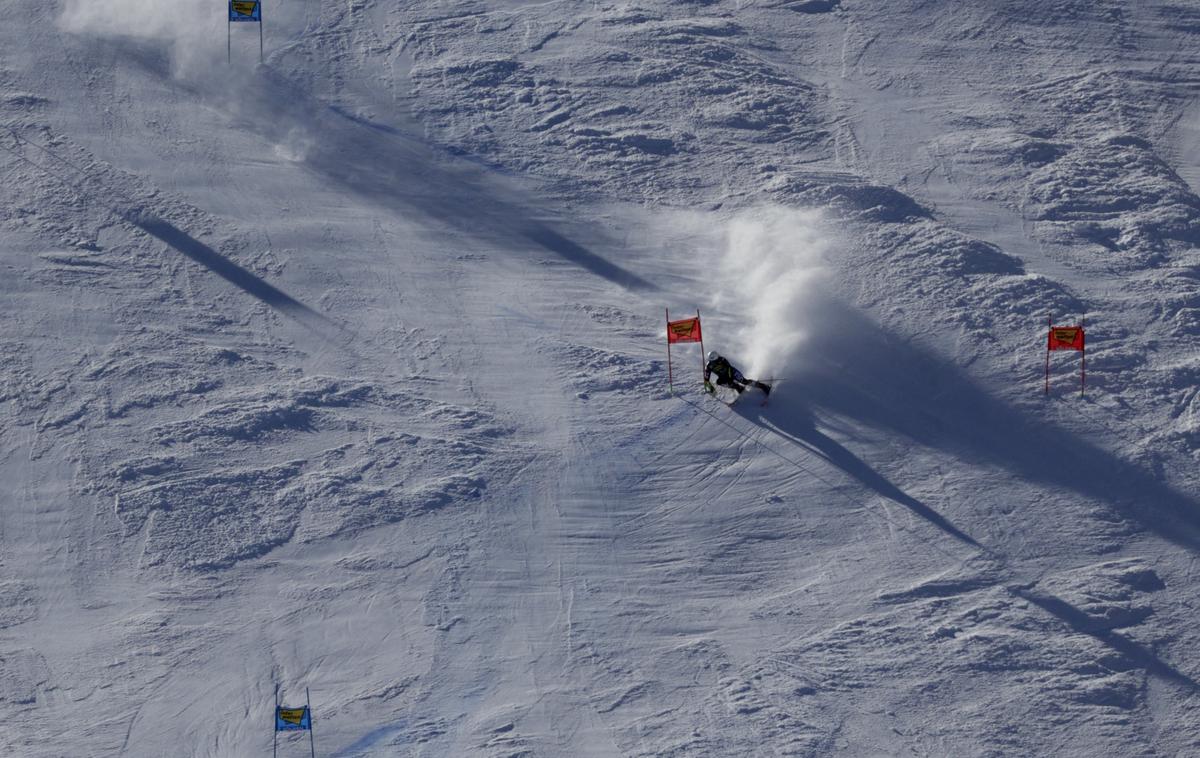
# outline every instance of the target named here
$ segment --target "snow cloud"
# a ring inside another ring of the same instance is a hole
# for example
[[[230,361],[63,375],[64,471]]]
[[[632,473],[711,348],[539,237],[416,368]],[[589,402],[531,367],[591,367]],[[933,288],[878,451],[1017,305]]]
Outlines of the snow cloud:
[[[223,9],[214,10],[212,3],[201,0],[175,0],[169,3],[158,0],[66,0],[59,22],[62,29],[72,34],[112,38],[126,38],[167,43],[177,66],[192,69],[199,60],[219,60],[224,65],[225,52],[222,48],[225,34]]]
[[[813,298],[825,275],[824,256],[829,241],[818,211],[766,206],[740,212],[730,219],[726,227],[723,253],[720,260],[721,288],[716,294],[715,303],[722,319],[736,334],[736,344],[724,346],[731,358],[744,362],[743,371],[752,378],[768,378],[782,376],[793,367],[806,336],[807,324],[812,322]]]

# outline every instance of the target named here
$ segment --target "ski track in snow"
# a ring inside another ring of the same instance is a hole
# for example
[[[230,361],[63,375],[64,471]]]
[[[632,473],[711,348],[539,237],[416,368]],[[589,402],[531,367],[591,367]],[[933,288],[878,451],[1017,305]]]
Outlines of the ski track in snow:
[[[7,485],[0,511],[0,751],[7,755],[243,756],[266,751],[275,683],[289,705],[311,689],[318,753],[338,756],[1143,755],[1197,752],[1193,567],[1199,543],[1196,336],[1200,331],[1196,12],[1181,2],[951,5],[947,3],[604,4],[472,2],[435,6],[299,2],[268,8],[267,62],[259,68],[246,29],[233,28],[233,66],[220,59],[219,16],[186,3],[173,15],[137,0],[52,4],[17,0],[0,35],[0,342],[0,470]],[[674,351],[675,394],[665,388],[662,309],[703,312],[706,343],[777,386],[769,404],[720,405],[698,391],[697,346]],[[1062,323],[1088,319],[1088,394],[1075,394],[1073,355],[1055,354],[1051,397],[1040,394],[1046,313]],[[280,755],[302,754],[307,735],[282,735]]]

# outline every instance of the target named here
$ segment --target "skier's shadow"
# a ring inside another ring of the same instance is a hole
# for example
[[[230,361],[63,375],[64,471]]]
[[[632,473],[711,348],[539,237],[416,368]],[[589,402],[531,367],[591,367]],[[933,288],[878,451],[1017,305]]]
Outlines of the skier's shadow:
[[[873,491],[903,506],[953,537],[976,548],[983,548],[976,540],[955,526],[947,519],[932,508],[906,493],[841,444],[817,429],[813,412],[800,404],[778,396],[770,414],[749,411],[747,406],[734,406],[736,410],[748,420],[786,439],[816,455]]]
[[[1150,473],[1053,424],[1040,421],[989,394],[953,364],[881,328],[856,311],[831,299],[815,303],[808,314],[811,336],[795,366],[771,398],[771,404],[751,420],[813,449],[856,479],[947,528],[948,522],[907,496],[838,443],[816,429],[812,413],[851,420],[864,427],[881,430],[971,464],[1002,467],[1028,482],[1066,489],[1108,504],[1122,515],[1191,550],[1200,551],[1200,505],[1192,496],[1176,491]]]

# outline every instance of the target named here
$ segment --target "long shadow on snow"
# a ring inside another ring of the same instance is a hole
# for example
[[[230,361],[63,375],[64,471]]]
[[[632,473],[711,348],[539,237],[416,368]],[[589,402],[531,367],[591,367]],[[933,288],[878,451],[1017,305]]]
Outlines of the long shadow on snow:
[[[325,317],[191,236],[172,224],[160,218],[134,213],[127,213],[123,216],[127,221],[264,303],[316,331],[322,332],[338,328]]]
[[[765,413],[747,414],[755,422],[811,446],[855,478],[938,523],[906,500],[900,491],[843,448],[814,429],[812,410],[823,411],[897,434],[968,461],[1001,466],[1025,480],[1068,489],[1106,504],[1165,538],[1193,550],[1200,550],[1200,502],[1163,484],[1147,472],[1054,425],[1035,421],[984,391],[954,365],[891,334],[844,304],[823,300],[811,303],[806,316],[810,337],[796,367]]]
[[[783,403],[777,403],[774,409],[784,412],[770,414],[770,420],[763,414],[752,415],[743,413],[749,420],[813,452],[871,490],[907,508],[951,536],[975,547],[981,547],[976,540],[953,525],[950,521],[930,507],[904,492],[841,444],[819,431],[812,416],[785,398]],[[788,419],[785,427],[775,420],[777,416]],[[741,411],[744,406],[735,406]]]
[[[1074,632],[1091,636],[1106,645],[1136,666],[1145,670],[1150,674],[1183,686],[1194,692],[1200,689],[1200,685],[1193,679],[1164,661],[1151,651],[1110,629],[1098,627],[1096,621],[1074,606],[1054,596],[1039,593],[1023,588],[1016,588],[1013,593],[1041,608],[1066,623]]]
[[[387,207],[401,205],[471,236],[507,246],[531,243],[612,282],[631,289],[655,290],[654,285],[566,236],[537,216],[549,214],[548,210],[538,210],[528,198],[479,167],[438,154],[426,144],[393,127],[381,125],[320,102],[284,78],[265,69],[244,82],[234,108],[243,120],[242,125],[275,142],[286,136],[305,166],[327,179],[371,201]]]

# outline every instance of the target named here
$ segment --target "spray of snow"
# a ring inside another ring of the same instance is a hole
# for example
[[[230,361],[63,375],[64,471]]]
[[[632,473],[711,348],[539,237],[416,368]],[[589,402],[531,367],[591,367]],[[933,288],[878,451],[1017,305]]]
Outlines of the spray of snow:
[[[274,146],[274,153],[280,158],[291,162],[302,163],[308,156],[315,145],[314,137],[305,130],[297,126],[287,130],[283,137]]]
[[[159,0],[66,0],[59,21],[60,27],[68,33],[106,38],[122,38],[165,43],[168,47],[178,72],[194,73],[200,63],[218,60],[224,65],[225,51],[224,7],[214,10],[212,3],[199,0],[176,0],[170,3]]]
[[[765,205],[736,214],[726,226],[723,253],[720,260],[721,286],[715,297],[715,303],[726,326],[734,329],[736,341],[726,347],[730,356],[743,360],[746,375],[755,378],[782,377],[795,367],[807,334],[807,325],[811,323],[816,294],[825,276],[824,257],[829,238],[818,212]]]

